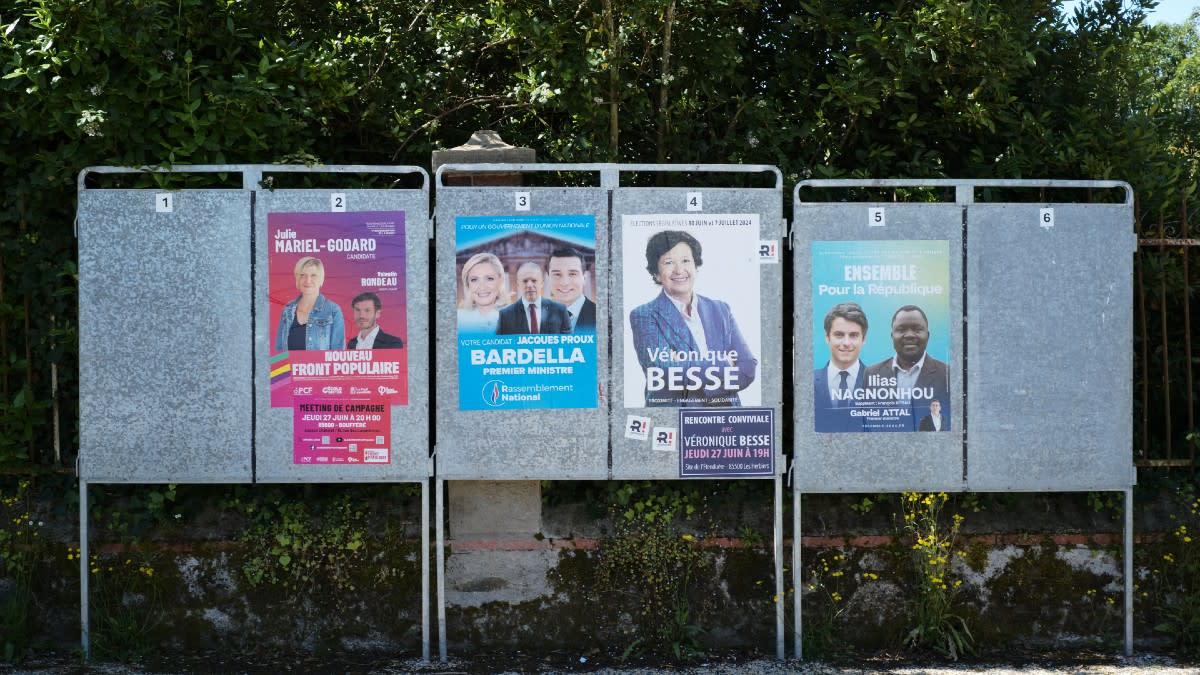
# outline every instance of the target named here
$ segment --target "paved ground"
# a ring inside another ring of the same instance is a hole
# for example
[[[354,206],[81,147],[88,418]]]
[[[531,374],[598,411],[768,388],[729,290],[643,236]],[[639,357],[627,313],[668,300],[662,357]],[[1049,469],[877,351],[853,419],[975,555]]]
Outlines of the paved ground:
[[[350,673],[366,675],[422,674],[435,675],[595,673],[601,675],[660,675],[664,674],[765,675],[792,673],[807,675],[959,675],[963,673],[983,673],[994,675],[1080,674],[1084,675],[1200,675],[1200,662],[1182,663],[1168,656],[1144,654],[1129,658],[1097,653],[1012,654],[1012,662],[922,663],[902,655],[881,654],[837,662],[803,662],[731,656],[698,661],[691,664],[652,663],[631,664],[604,657],[574,657],[560,652],[548,655],[513,653],[479,655],[472,658],[426,663],[418,659],[401,659],[265,655],[250,659],[219,653],[175,659],[163,654],[143,664],[82,664],[68,656],[48,657],[27,662],[18,667],[0,665],[0,673],[43,675],[101,674],[106,675],[155,675],[197,673]]]

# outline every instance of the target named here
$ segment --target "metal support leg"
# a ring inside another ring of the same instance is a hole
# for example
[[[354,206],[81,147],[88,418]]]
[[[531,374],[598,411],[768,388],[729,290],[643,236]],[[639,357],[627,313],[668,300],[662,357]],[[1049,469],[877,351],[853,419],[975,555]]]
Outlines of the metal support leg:
[[[777,474],[774,478],[774,526],[773,551],[775,575],[776,643],[776,659],[781,660],[786,659],[785,644],[785,589],[783,563],[783,478]]]
[[[421,543],[422,595],[422,658],[425,663],[430,662],[431,654],[430,629],[430,604],[431,600],[430,585],[430,572],[429,555],[430,551],[429,522],[430,511],[429,502],[429,479],[421,481]]]
[[[80,603],[81,611],[81,646],[84,660],[89,661],[91,656],[89,616],[89,582],[88,517],[88,510],[87,485],[86,480],[79,478],[79,517],[80,521],[79,534]]]
[[[448,660],[448,651],[446,629],[445,592],[445,559],[444,550],[445,544],[444,521],[444,505],[443,501],[444,481],[436,478],[435,487],[436,546],[438,621],[438,630],[440,661],[444,663]]]
[[[1127,657],[1133,655],[1133,615],[1134,583],[1133,576],[1134,572],[1133,559],[1134,538],[1133,527],[1133,489],[1128,487],[1125,491],[1124,506],[1124,577],[1125,586],[1124,610],[1124,653]]]
[[[793,637],[795,659],[803,661],[802,626],[802,570],[801,547],[802,532],[801,527],[801,503],[799,490],[793,482],[793,538],[792,567],[794,615]]]

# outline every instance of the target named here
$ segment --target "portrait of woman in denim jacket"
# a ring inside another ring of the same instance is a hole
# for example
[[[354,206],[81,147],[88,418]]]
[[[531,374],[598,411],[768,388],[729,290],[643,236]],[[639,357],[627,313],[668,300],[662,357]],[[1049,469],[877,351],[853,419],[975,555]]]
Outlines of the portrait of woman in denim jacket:
[[[275,343],[276,351],[336,349],[343,349],[345,345],[343,312],[338,305],[319,293],[324,280],[324,267],[321,260],[310,255],[300,259],[296,264],[294,273],[299,296],[284,306],[277,332]]]

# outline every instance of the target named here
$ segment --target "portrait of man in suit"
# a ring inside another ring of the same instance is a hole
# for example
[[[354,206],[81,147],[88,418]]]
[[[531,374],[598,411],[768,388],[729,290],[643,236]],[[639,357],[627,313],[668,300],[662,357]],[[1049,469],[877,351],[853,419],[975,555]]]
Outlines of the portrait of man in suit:
[[[908,413],[900,419],[900,428],[891,430],[916,431],[918,420],[928,414],[931,402],[936,399],[941,402],[946,423],[942,425],[941,431],[949,430],[949,372],[947,364],[927,354],[926,350],[930,337],[928,318],[919,306],[905,305],[896,310],[891,320],[891,333],[895,355],[867,368],[865,386],[869,388],[883,382],[894,389],[893,406]]]
[[[372,292],[362,292],[352,299],[353,318],[358,331],[347,343],[346,349],[398,349],[403,348],[403,342],[401,338],[386,333],[380,328],[378,321],[382,313],[382,303],[378,295]]]
[[[497,334],[560,333],[570,333],[570,321],[564,304],[543,297],[544,279],[543,270],[539,264],[532,262],[526,262],[519,267],[517,273],[517,285],[521,295],[521,299],[500,310]]]
[[[919,431],[940,431],[947,425],[941,413],[941,404],[939,400],[935,399],[929,403],[929,414],[922,418],[919,423]]]
[[[685,231],[668,230],[657,232],[648,239],[645,254],[645,269],[661,290],[655,299],[631,309],[629,322],[634,352],[645,377],[645,403],[646,407],[742,406],[738,393],[752,384],[757,374],[758,359],[743,336],[727,303],[696,293],[695,287],[703,261],[702,245],[694,236]]]
[[[576,249],[569,247],[559,247],[551,253],[547,263],[550,291],[550,298],[566,306],[571,324],[571,332],[594,332],[596,325],[596,304],[584,294],[588,278],[583,254]]]
[[[860,355],[867,336],[868,320],[860,305],[851,301],[835,305],[824,316],[825,340],[831,356],[825,366],[814,370],[814,431],[827,433],[863,431],[862,418],[850,413],[856,407],[855,392],[861,392],[867,368],[861,360]]]

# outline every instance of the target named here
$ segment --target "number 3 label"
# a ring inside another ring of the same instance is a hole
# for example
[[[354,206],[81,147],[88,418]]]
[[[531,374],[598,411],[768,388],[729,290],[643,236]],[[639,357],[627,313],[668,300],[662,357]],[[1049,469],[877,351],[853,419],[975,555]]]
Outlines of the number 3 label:
[[[515,210],[520,211],[530,211],[530,192],[515,192]]]

